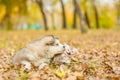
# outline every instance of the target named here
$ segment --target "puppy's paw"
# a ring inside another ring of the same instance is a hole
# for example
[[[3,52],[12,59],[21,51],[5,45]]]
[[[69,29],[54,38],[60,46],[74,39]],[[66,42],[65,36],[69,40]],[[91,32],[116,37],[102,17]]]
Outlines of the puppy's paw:
[[[30,63],[26,61],[22,61],[22,63],[24,66],[24,68],[30,70],[31,68],[31,63]]]
[[[31,68],[31,66],[29,65],[25,65],[24,68],[30,70]]]
[[[46,66],[47,66],[49,65],[45,63],[41,63],[38,68],[40,70],[44,68]]]

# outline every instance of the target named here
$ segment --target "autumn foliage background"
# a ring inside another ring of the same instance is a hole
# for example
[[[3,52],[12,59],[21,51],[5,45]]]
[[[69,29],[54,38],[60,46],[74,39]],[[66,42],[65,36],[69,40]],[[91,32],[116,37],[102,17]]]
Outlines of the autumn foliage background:
[[[120,0],[0,0],[0,80],[29,80],[27,79],[34,80],[120,80]],[[24,70],[23,66],[17,67],[13,66],[12,61],[13,56],[15,55],[17,50],[24,47],[27,43],[45,36],[46,35],[54,35],[59,37],[62,43],[66,43],[77,48],[79,52],[75,55],[72,57],[74,58],[70,65],[67,65],[61,68],[61,67],[50,63],[49,67],[45,67],[44,69],[40,70],[36,68],[32,68],[31,70]]]
[[[115,27],[118,25],[120,12],[120,8],[119,0],[102,0],[104,1],[97,0],[59,0],[50,0],[52,1],[46,0],[17,0],[18,1],[12,0],[0,0],[0,28],[3,29],[11,30],[18,29],[36,29],[36,27],[39,28],[44,28],[44,24],[43,15],[44,12],[46,19],[47,23],[47,27],[51,28],[49,29],[53,29],[57,28],[59,29],[63,27],[63,18],[63,9],[61,3],[61,1],[63,2],[65,16],[66,20],[66,24],[67,28],[72,28],[74,24],[74,13],[76,9],[75,8],[74,1],[77,1],[78,7],[80,7],[81,11],[80,11],[84,17],[85,25],[86,26],[94,28],[98,27],[98,25],[96,25],[96,21],[100,22],[98,23],[100,28],[107,28],[107,29]],[[77,16],[77,24],[79,28],[80,22],[84,19],[79,19],[79,13]],[[41,1],[42,1],[42,8],[41,5]],[[98,18],[95,17],[98,16]],[[89,25],[88,23],[89,21]],[[43,12],[42,11],[43,9]]]

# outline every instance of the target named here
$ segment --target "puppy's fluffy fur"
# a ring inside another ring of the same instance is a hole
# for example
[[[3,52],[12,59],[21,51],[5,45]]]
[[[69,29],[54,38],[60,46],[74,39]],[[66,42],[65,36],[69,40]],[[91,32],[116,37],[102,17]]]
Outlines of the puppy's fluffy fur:
[[[53,63],[57,65],[66,64],[70,64],[71,60],[71,56],[78,52],[78,50],[77,49],[66,44],[64,44],[65,50],[63,54],[61,54],[54,56],[53,61]]]
[[[31,64],[33,64],[35,66],[39,67],[39,69],[43,68],[45,65],[49,64],[50,60],[54,55],[63,53],[65,49],[64,48],[62,44],[60,44],[59,40],[53,36],[46,36],[38,40],[32,42],[28,44],[23,48],[18,51],[17,52],[13,59],[13,63],[18,65],[21,64],[25,65],[25,68],[30,69],[31,69]]]

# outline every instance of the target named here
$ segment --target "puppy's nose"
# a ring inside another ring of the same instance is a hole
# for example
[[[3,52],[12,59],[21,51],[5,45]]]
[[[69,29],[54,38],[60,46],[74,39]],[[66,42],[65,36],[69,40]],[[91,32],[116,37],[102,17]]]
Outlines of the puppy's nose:
[[[65,48],[65,46],[62,47]]]

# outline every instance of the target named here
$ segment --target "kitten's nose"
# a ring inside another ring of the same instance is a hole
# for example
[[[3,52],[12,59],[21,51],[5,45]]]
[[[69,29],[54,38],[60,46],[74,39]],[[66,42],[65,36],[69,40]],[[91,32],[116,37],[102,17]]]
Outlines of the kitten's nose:
[[[65,48],[65,46],[62,47]]]

